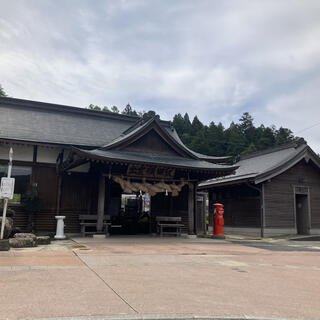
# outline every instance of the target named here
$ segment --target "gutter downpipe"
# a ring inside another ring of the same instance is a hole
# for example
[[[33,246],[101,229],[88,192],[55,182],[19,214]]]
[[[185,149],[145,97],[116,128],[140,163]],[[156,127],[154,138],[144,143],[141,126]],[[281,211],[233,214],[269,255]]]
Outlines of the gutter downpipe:
[[[261,189],[257,187],[250,184],[251,183],[246,182],[246,184],[248,187],[253,189],[259,192],[260,202],[260,227],[261,225],[260,234],[261,238],[264,238],[264,202],[264,195],[263,184],[261,185]]]

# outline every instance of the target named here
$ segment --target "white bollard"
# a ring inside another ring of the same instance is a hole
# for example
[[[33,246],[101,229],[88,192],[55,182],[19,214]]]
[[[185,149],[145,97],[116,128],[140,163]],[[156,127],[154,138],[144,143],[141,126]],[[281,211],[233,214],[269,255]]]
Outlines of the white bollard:
[[[64,222],[65,216],[55,216],[55,217],[57,220],[56,235],[53,237],[56,239],[64,239],[67,237],[64,234]]]

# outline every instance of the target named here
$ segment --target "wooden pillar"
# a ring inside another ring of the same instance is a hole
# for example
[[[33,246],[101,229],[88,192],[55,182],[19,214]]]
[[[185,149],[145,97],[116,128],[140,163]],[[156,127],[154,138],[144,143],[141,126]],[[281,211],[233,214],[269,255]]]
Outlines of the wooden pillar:
[[[56,203],[56,215],[60,215],[61,200],[62,194],[62,174],[59,174],[57,177],[57,191],[56,196],[57,194]]]
[[[197,183],[194,183],[193,186],[193,193],[194,209],[194,234],[197,234],[198,228],[198,216],[197,199]]]
[[[188,186],[188,233],[190,234],[194,234],[194,225],[195,227],[194,218],[194,212],[195,214],[194,205],[194,200],[195,202],[194,195],[194,185],[191,183],[189,183]]]
[[[102,175],[100,175],[99,180],[99,187],[98,198],[97,221],[97,230],[98,232],[102,232],[103,230],[103,219],[104,215],[105,199],[105,177]]]

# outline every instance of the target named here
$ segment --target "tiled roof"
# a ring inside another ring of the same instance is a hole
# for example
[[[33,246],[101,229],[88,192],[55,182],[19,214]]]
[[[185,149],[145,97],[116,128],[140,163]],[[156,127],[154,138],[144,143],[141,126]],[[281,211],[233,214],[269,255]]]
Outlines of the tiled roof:
[[[137,131],[145,121],[138,117],[135,117],[112,113],[91,110],[55,104],[4,97],[0,97],[0,139],[4,139],[42,143],[77,146],[82,147],[95,148],[114,143],[125,136],[130,135]],[[202,155],[187,148],[180,139],[177,133],[172,127],[168,121],[159,121],[161,125],[174,140],[190,153],[191,153],[197,158],[212,162],[223,162],[229,159],[229,157],[218,157]]]
[[[123,151],[111,150],[101,150],[97,149],[93,150],[86,150],[74,149],[76,153],[89,158],[95,158],[108,161],[109,160],[116,160],[126,162],[126,161],[131,162],[152,164],[159,165],[169,165],[174,167],[183,168],[205,170],[211,171],[232,172],[237,167],[210,163],[206,161],[201,160],[184,158],[185,157],[159,155],[159,153],[143,153]]]
[[[263,181],[263,179],[267,179],[271,174],[279,174],[293,165],[305,157],[312,157],[319,167],[320,165],[320,159],[305,143],[297,142],[286,145],[242,157],[235,165],[240,166],[233,175],[226,176],[221,178],[212,179],[201,183],[198,187],[206,187],[224,184],[237,183],[244,180],[249,180],[258,183]]]

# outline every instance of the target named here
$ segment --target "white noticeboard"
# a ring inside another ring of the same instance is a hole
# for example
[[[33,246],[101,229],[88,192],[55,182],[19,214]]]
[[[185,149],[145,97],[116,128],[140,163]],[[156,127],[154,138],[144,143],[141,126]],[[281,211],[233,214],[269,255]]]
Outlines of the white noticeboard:
[[[0,195],[0,199],[13,199],[14,189],[15,179],[13,178],[9,178],[3,177],[2,179],[1,177]]]

